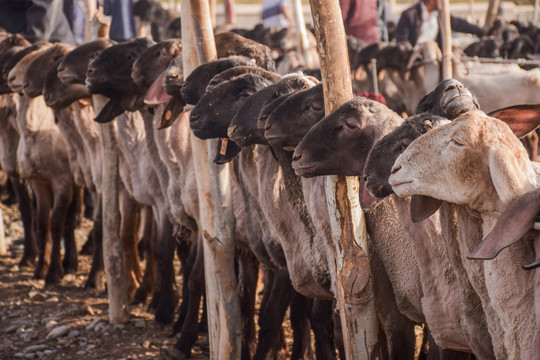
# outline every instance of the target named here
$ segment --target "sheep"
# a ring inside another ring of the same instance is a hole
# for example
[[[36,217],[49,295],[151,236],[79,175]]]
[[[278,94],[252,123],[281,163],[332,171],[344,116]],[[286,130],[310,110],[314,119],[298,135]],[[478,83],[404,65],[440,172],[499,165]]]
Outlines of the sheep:
[[[175,293],[172,263],[173,227],[164,194],[162,190],[167,188],[168,176],[163,164],[160,160],[152,136],[146,136],[145,122],[140,113],[135,111],[143,108],[145,91],[137,86],[131,78],[133,64],[140,55],[154,43],[148,39],[142,38],[115,45],[104,50],[94,59],[88,65],[86,84],[91,93],[99,93],[108,96],[111,100],[97,116],[95,121],[104,122],[112,120],[114,114],[121,113],[125,110],[130,111],[124,114],[130,120],[118,122],[118,131],[119,147],[125,159],[125,164],[129,166],[130,178],[123,181],[131,186],[132,195],[139,203],[152,207],[156,228],[156,235],[158,247],[164,248],[157,254],[165,257],[160,262],[158,257],[158,265],[163,267],[158,274],[159,283],[154,292],[153,300],[150,306],[156,306],[156,322],[171,323],[177,297]],[[123,64],[120,68],[116,64]]]
[[[537,187],[537,182],[534,164],[528,159],[526,151],[506,123],[488,116],[480,110],[473,110],[462,115],[450,123],[433,130],[416,139],[396,160],[389,181],[398,196],[425,195],[466,207],[470,214],[481,219],[481,227],[475,235],[474,229],[468,228],[470,237],[486,236],[494,226],[500,214],[512,200]],[[507,249],[497,259],[483,263],[485,284],[489,297],[489,301],[494,310],[495,321],[499,322],[501,333],[496,333],[490,328],[494,346],[498,345],[497,340],[502,338],[503,349],[495,352],[496,358],[537,358],[540,345],[537,334],[538,319],[528,311],[534,307],[534,275],[516,268],[515,262],[532,262],[532,249],[525,244]],[[467,215],[461,215],[458,220],[466,219]]]
[[[289,274],[293,276],[293,286],[306,295],[323,294],[324,298],[328,298],[327,293],[320,291],[316,281],[311,279],[311,274],[306,272],[305,255],[297,256],[299,244],[292,239],[294,233],[302,234],[302,228],[292,224],[290,215],[284,215],[284,200],[278,200],[267,190],[261,191],[279,186],[272,173],[276,172],[277,164],[267,149],[262,152],[249,147],[243,149],[234,165],[234,179],[243,190],[250,202],[257,205],[260,219],[263,228],[272,229],[270,234],[263,237],[263,242],[272,260],[268,265],[272,270],[274,278],[268,293],[269,298],[263,301],[269,304],[262,309],[259,319],[262,334],[269,330],[264,330],[270,327],[273,334],[281,325],[281,320],[293,294]],[[273,85],[256,71],[255,74],[246,74],[227,80],[208,89],[192,111],[191,126],[196,129],[195,134],[206,138],[226,136],[228,130],[226,125],[230,124],[233,117],[243,112],[244,106],[256,106],[249,101],[262,90],[267,94],[272,94],[272,90],[265,91]],[[256,359],[262,356],[269,350],[271,344],[266,337],[260,341],[255,354]],[[304,254],[307,242],[300,246]],[[299,350],[295,345],[295,357]],[[283,237],[287,238],[278,242],[276,240]],[[235,94],[242,94],[246,97],[240,97]]]
[[[477,99],[482,110],[488,113],[497,109],[518,104],[535,104],[540,96],[540,69],[523,70],[516,64],[474,64],[455,61],[453,65],[453,77],[463,83]],[[435,42],[425,42],[418,50],[421,57],[411,55],[408,66],[411,75],[408,77],[400,76],[399,72],[395,71],[390,72],[394,81],[402,94],[408,98],[407,103],[411,106],[417,104],[421,97],[427,94],[437,86],[440,77],[439,62],[441,55],[440,50]],[[510,93],[504,93],[499,90],[501,86],[515,90]]]
[[[77,271],[77,255],[73,233],[75,224],[74,217],[75,209],[71,208],[74,203],[74,189],[73,176],[69,169],[66,145],[54,121],[54,115],[51,109],[47,108],[42,96],[32,99],[23,94],[16,105],[17,113],[16,121],[20,138],[17,151],[17,171],[23,179],[27,179],[36,197],[37,207],[36,219],[37,225],[36,233],[39,240],[39,259],[34,274],[35,278],[45,278],[46,285],[59,283],[64,274]],[[11,69],[8,75],[8,84],[14,92],[22,93],[24,89],[24,76],[28,67],[37,56],[48,49],[45,47],[27,54]],[[66,244],[66,255],[61,262],[60,243],[63,237]]]
[[[91,167],[93,185],[89,189],[95,188],[94,211],[93,218],[95,222],[91,239],[94,244],[92,265],[85,286],[87,288],[102,288],[105,282],[102,248],[101,224],[100,214],[101,210],[102,172],[102,155],[99,134],[98,124],[93,121],[95,115],[92,107],[85,107],[84,100],[79,102],[81,107],[87,114],[73,110],[74,124],[81,138],[88,161],[81,165]],[[80,46],[67,53],[61,60],[57,68],[49,71],[43,91],[47,105],[56,110],[61,108],[80,95],[89,96],[85,86],[85,74],[90,59],[95,57],[106,48],[112,45],[112,41],[100,39]],[[130,294],[139,286],[142,276],[136,248],[137,205],[130,197],[125,186],[120,182],[119,189],[119,197],[121,218],[120,235],[126,253],[127,265],[127,271],[130,275],[128,287]],[[151,268],[152,264],[147,264],[147,269]]]
[[[400,211],[395,215],[407,231],[400,231],[410,235],[402,240],[402,245],[410,244],[419,266],[422,285],[429,290],[424,290],[421,311],[425,314],[428,326],[433,333],[437,343],[442,347],[467,351],[474,349],[476,353],[488,357],[492,354],[491,345],[478,335],[478,330],[473,328],[462,328],[459,332],[460,325],[453,326],[454,331],[448,331],[448,327],[444,325],[444,321],[462,323],[458,318],[466,319],[472,314],[468,311],[462,312],[461,295],[447,299],[446,305],[441,304],[437,293],[441,294],[457,286],[456,279],[445,275],[433,275],[440,271],[452,273],[451,264],[445,259],[444,250],[441,244],[437,245],[431,240],[441,236],[437,231],[437,222],[432,222],[430,235],[426,236],[425,232],[429,227],[422,230],[409,222],[408,201],[388,198],[367,208],[366,215],[368,230],[380,248],[384,242],[385,236],[376,237],[372,232],[378,229],[377,223],[380,219],[372,217],[372,211],[377,210],[382,211],[380,206],[393,206]],[[325,174],[334,174],[361,175],[367,154],[371,151],[374,127],[366,119],[367,115],[358,116],[342,115],[341,119],[334,115],[322,121],[311,130],[296,149],[294,164],[296,169],[302,174],[309,176]],[[361,204],[366,205],[366,197],[361,180]],[[429,115],[422,115],[418,122],[422,123],[432,117]],[[441,307],[447,310],[446,316],[440,316]],[[393,286],[400,286],[403,281],[392,281]],[[387,257],[387,266],[396,260]],[[473,302],[469,309],[473,309],[479,304]],[[426,253],[430,253],[432,258],[426,259]],[[346,157],[347,153],[354,154],[354,157]],[[379,213],[383,218],[389,214]],[[479,316],[474,321],[479,323]],[[398,142],[396,149],[401,146]],[[388,249],[381,253],[386,254]]]
[[[31,45],[30,43],[19,35],[8,35],[0,43],[0,51],[3,55],[0,58],[0,68],[1,72],[0,81],[0,119],[2,131],[0,133],[0,167],[6,172],[16,196],[23,225],[24,231],[24,247],[23,254],[19,262],[19,267],[26,267],[35,265],[35,260],[38,252],[37,245],[32,227],[33,217],[33,212],[31,204],[31,200],[25,185],[24,180],[20,178],[16,168],[17,162],[17,152],[19,136],[16,124],[16,104],[19,100],[19,95],[11,92],[7,82],[7,75],[13,66],[11,61],[17,54]]]

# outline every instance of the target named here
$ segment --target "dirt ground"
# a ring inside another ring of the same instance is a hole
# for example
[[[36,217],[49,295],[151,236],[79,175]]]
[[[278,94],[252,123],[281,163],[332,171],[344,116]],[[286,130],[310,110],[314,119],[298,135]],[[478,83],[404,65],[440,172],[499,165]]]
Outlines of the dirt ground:
[[[34,280],[32,270],[28,268],[20,269],[17,264],[22,253],[22,226],[16,206],[8,207],[1,205],[8,248],[8,256],[0,256],[0,359],[160,359],[159,351],[160,347],[171,348],[177,339],[171,336],[171,327],[159,327],[153,320],[153,315],[147,311],[146,305],[131,306],[131,318],[128,323],[113,326],[108,323],[108,312],[107,293],[93,290],[84,290],[83,286],[90,268],[91,257],[87,255],[79,255],[79,267],[76,275],[66,276],[60,285],[44,288],[44,280]],[[193,359],[208,359],[207,353],[208,349],[206,338],[203,333],[193,351]],[[77,245],[81,248],[92,225],[90,221],[85,221],[76,233]]]

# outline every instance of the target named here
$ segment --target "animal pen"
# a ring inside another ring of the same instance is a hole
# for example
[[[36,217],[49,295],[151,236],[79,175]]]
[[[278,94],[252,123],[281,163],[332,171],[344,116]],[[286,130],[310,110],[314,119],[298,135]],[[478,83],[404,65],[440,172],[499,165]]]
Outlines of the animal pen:
[[[198,200],[204,269],[205,297],[210,359],[234,360],[243,358],[243,338],[242,307],[235,249],[236,221],[233,206],[233,179],[236,175],[229,163],[218,164],[213,160],[227,151],[228,138],[202,140],[191,133],[189,139],[194,161]],[[324,175],[324,194],[329,216],[331,236],[324,245],[330,254],[330,267],[335,294],[333,310],[339,318],[344,354],[347,359],[363,359],[384,358],[385,352],[377,310],[374,271],[365,213],[360,201],[362,188],[367,177],[336,175]],[[120,180],[117,121],[99,124],[103,179],[103,240],[104,268],[107,280],[108,320],[111,325],[122,326],[130,321],[130,308],[126,273],[120,231]],[[338,0],[310,0],[324,100],[324,115],[329,115],[354,98],[346,36]],[[190,0],[181,2],[181,19],[182,75],[185,80],[199,66],[218,60],[218,55],[213,24],[215,1]],[[442,70],[440,80],[452,79],[452,43],[449,0],[442,0],[441,18],[443,36],[440,61]],[[294,0],[294,19],[297,30],[296,39],[298,52],[307,64],[313,63],[308,47],[308,38],[299,0]],[[89,16],[92,20],[86,34],[88,40],[106,37],[108,21],[95,9],[95,1],[86,0]],[[539,117],[538,105],[526,108],[530,117],[514,127],[530,129]],[[493,24],[499,0],[490,0],[485,24]],[[97,114],[107,105],[104,95],[92,94],[92,101]],[[235,13],[232,1],[225,1],[227,23],[234,23]],[[523,65],[538,65],[538,60],[499,60],[493,62],[511,62]],[[378,94],[376,61],[371,59],[373,87]],[[5,254],[3,222],[0,222],[0,256]],[[430,118],[418,133],[438,127]],[[492,61],[471,57],[462,57],[463,61]],[[534,285],[535,297],[540,289],[537,274]],[[183,109],[185,115],[195,107],[186,103]],[[527,269],[533,271],[540,262],[538,260]],[[392,176],[399,171],[400,167],[392,167]],[[533,334],[531,342],[538,341],[539,336]],[[534,20],[537,16],[538,0],[536,0]],[[534,197],[529,194],[525,201],[531,202]],[[515,344],[506,338],[510,348]],[[455,141],[456,147],[463,147],[461,143]],[[427,95],[421,101],[425,102],[429,100]],[[491,248],[490,257],[496,257]],[[460,88],[460,96],[466,93]],[[538,239],[535,246],[540,249]],[[497,355],[505,353],[503,348]],[[451,89],[459,88],[460,83]],[[171,6],[176,2],[168,1]]]

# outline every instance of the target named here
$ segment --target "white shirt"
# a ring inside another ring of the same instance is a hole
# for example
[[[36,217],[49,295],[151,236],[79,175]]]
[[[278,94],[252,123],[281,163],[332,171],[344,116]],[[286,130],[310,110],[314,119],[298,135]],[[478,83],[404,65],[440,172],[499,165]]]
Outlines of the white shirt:
[[[422,16],[423,20],[422,25],[420,30],[420,34],[417,41],[417,44],[423,43],[429,41],[436,41],[439,30],[439,25],[438,20],[439,10],[435,10],[429,13],[423,2],[421,2]]]

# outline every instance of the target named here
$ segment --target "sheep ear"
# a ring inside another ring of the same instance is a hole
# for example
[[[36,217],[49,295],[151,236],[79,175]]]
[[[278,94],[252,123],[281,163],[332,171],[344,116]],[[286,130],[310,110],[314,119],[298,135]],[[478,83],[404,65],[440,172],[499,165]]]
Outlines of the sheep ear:
[[[217,144],[217,150],[216,155],[214,159],[214,163],[219,164],[224,164],[229,162],[233,160],[240,153],[241,149],[236,143],[228,138],[219,138]]]
[[[171,126],[181,113],[185,104],[182,100],[176,97],[172,97],[167,104],[162,114],[158,127],[158,129],[164,129]]]
[[[167,72],[168,69],[164,70],[152,84],[145,95],[144,102],[147,105],[156,105],[164,103],[170,100],[171,96],[165,92],[164,83]]]
[[[523,190],[532,185],[527,177],[527,170],[520,166],[523,160],[516,157],[512,152],[498,146],[490,149],[488,157],[488,164],[491,178],[498,196],[504,205],[511,201],[524,192]]]
[[[422,221],[428,218],[432,215],[438,210],[442,203],[442,201],[428,196],[418,195],[412,195],[410,203],[410,216],[413,223],[417,223]]]
[[[124,111],[123,107],[118,103],[114,101],[110,100],[109,100],[99,113],[94,120],[99,123],[106,123],[111,121],[117,116],[123,113]]]
[[[540,202],[538,197],[540,196],[540,189],[528,193],[513,201],[506,209],[498,220],[493,229],[477,248],[473,252],[468,258],[471,259],[488,260],[496,257],[500,251],[518,241],[533,227],[536,216],[540,210]]]
[[[516,136],[520,138],[526,135],[540,126],[540,104],[536,104],[532,105],[520,105],[512,106],[490,112],[488,115],[501,120],[508,124]]]

